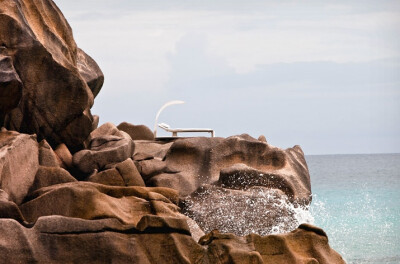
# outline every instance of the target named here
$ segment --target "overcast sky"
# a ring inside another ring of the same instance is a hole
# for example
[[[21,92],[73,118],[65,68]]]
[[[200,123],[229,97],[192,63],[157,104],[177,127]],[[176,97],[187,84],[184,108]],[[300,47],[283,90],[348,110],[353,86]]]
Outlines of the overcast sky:
[[[400,152],[400,1],[196,1],[68,0],[55,0],[72,27],[76,43],[96,60],[105,74],[105,84],[96,99],[92,112],[100,116],[100,122],[144,124],[153,129],[155,116],[159,108],[168,100],[184,100],[187,104],[171,106],[162,113],[159,120],[174,127],[209,127],[215,129],[217,135],[225,137],[246,132],[254,137],[264,134],[270,144],[284,148],[299,144],[307,154],[370,153],[387,153]],[[159,135],[168,135],[159,129]]]

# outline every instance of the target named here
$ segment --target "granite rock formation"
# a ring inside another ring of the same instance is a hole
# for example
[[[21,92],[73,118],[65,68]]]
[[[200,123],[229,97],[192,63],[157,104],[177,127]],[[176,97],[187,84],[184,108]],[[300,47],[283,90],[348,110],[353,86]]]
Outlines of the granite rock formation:
[[[39,148],[35,136],[32,136],[11,131],[2,131],[0,134],[0,188],[7,193],[10,200],[20,205],[34,181],[36,173],[39,167]]]
[[[35,133],[39,140],[45,139],[54,147],[63,142],[73,151],[77,150],[92,130],[94,121],[90,111],[94,98],[101,88],[104,78],[103,74],[93,59],[78,48],[74,40],[70,26],[54,2],[50,0],[2,0],[0,7],[0,96],[1,100],[0,115],[0,123],[9,129],[31,134]]]
[[[146,126],[142,125],[135,125],[125,122],[120,123],[117,128],[122,131],[128,133],[133,140],[154,140],[154,135],[152,131]]]
[[[181,138],[164,141],[156,140],[148,127],[123,122],[117,127],[111,123],[106,123],[97,128],[99,118],[90,114],[94,98],[100,91],[104,78],[96,62],[76,46],[70,27],[57,6],[50,0],[2,0],[0,7],[0,121],[5,127],[0,130],[0,263],[220,263],[345,263],[339,254],[330,248],[327,236],[323,230],[314,226],[297,222],[290,208],[307,206],[311,201],[311,183],[303,152],[299,146],[283,150],[268,144],[265,137],[255,139],[246,134],[224,138]],[[284,227],[279,234],[272,234],[277,222]]]
[[[246,135],[240,135],[227,138],[207,138],[203,137],[195,138],[178,139],[161,155],[156,156],[152,159],[146,159],[138,162],[138,166],[147,184],[154,186],[162,186],[177,189],[182,197],[189,195],[202,185],[216,183],[233,188],[241,189],[256,186],[280,189],[292,200],[307,205],[311,200],[311,188],[309,175],[303,152],[299,146],[283,150],[275,147]],[[154,150],[154,143],[149,143],[149,153],[145,147],[135,153],[149,156],[157,154]],[[159,150],[164,149],[161,144]]]

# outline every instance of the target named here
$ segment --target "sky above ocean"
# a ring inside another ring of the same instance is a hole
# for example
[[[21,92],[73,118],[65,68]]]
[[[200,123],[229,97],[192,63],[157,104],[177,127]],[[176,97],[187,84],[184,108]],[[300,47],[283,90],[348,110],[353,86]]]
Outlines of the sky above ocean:
[[[92,108],[92,113],[100,116],[100,123],[111,122],[118,124],[123,121],[153,127],[156,113],[163,104],[170,100],[184,100],[186,104],[171,106],[164,111],[158,120],[174,127],[209,127],[215,129],[217,137],[245,133],[255,137],[264,134],[270,144],[284,148],[299,144],[307,154],[364,153],[400,153],[400,1],[185,1],[79,0],[55,0],[72,27],[76,43],[97,61],[105,76],[105,83]],[[168,135],[159,130],[158,135]]]

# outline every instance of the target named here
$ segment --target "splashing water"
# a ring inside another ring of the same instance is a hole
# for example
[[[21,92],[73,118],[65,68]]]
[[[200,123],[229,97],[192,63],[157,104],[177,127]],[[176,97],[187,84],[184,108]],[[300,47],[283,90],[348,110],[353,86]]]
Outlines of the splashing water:
[[[314,224],[314,219],[309,210],[308,206],[293,205],[281,191],[262,187],[254,187],[244,190],[237,190],[227,189],[215,186],[208,186],[197,193],[197,195],[186,199],[184,202],[184,213],[195,221],[202,229],[206,233],[216,229],[224,233],[233,233],[237,235],[242,236],[254,233],[264,236],[265,235],[289,232],[295,229],[302,223]]]

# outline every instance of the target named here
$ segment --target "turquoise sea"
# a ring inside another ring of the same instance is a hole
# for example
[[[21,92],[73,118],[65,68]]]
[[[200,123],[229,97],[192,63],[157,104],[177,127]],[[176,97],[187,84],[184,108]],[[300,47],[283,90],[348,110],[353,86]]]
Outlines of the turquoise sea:
[[[400,154],[369,154],[367,155],[326,155],[306,156],[311,177],[313,200],[311,207],[311,213],[314,218],[314,224],[324,229],[328,235],[331,247],[340,253],[348,263],[361,264],[365,263],[371,264],[400,263]]]

